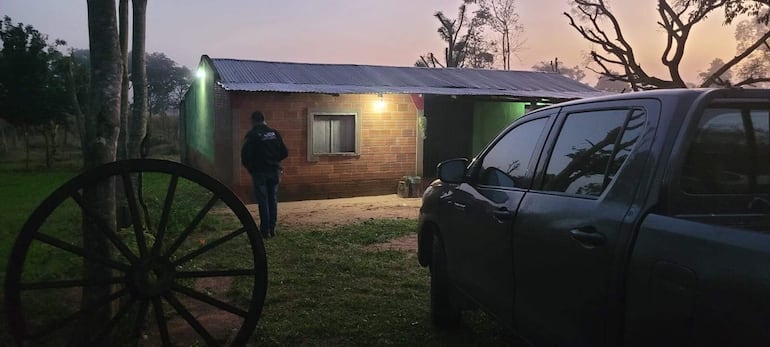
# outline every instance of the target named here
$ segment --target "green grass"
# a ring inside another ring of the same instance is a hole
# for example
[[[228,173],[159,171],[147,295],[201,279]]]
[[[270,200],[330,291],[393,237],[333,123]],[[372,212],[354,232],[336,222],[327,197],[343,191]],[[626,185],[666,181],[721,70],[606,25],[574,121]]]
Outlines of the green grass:
[[[512,338],[487,316],[478,312],[466,312],[460,328],[450,333],[433,329],[428,316],[429,290],[429,271],[418,265],[415,254],[397,250],[377,251],[368,246],[415,232],[416,220],[373,220],[362,223],[332,228],[291,228],[279,223],[278,237],[266,241],[269,280],[265,304],[258,327],[251,340],[252,345],[333,345],[337,346],[384,345],[442,346],[447,345],[510,345]],[[0,266],[5,269],[13,242],[26,219],[47,195],[78,172],[77,160],[71,160],[53,170],[19,169],[24,166],[17,155],[0,159],[0,220]],[[183,264],[183,270],[210,269],[237,269],[253,267],[247,238],[243,235],[202,256]],[[79,271],[81,264],[75,256],[49,251],[46,245],[30,252],[23,273],[32,277],[49,279],[64,273]],[[171,237],[181,232],[209,197],[191,182],[181,182],[168,229]],[[239,225],[231,215],[212,213],[206,217],[180,250],[181,255],[235,230]],[[79,210],[71,203],[59,209],[46,225],[46,232],[66,239],[69,226],[79,223]],[[236,305],[245,306],[251,294],[251,283],[243,278],[237,278],[225,293],[213,293],[229,300]],[[144,184],[148,192],[165,192],[169,177],[151,174],[146,176]],[[60,296],[36,308],[55,316],[67,310],[67,298]],[[156,221],[164,195],[147,193],[147,204]],[[10,345],[6,330],[4,307],[0,307],[0,345]],[[121,232],[131,247],[132,230],[125,230]],[[3,269],[0,283],[4,283],[5,273]]]
[[[314,229],[279,231],[279,236],[266,242],[269,266],[269,287],[264,312],[254,339],[255,345],[344,345],[348,346],[375,345],[441,346],[450,345],[507,345],[512,337],[504,333],[497,324],[481,313],[471,312],[465,315],[464,324],[456,331],[450,333],[437,330],[432,327],[428,317],[429,271],[417,264],[416,254],[403,251],[375,251],[366,246],[414,232],[416,225],[415,220],[376,220],[332,229]]]
[[[0,198],[3,202],[0,206],[0,266],[3,270],[1,278],[4,278],[5,269],[11,247],[22,226],[29,216],[40,203],[52,192],[62,184],[74,176],[75,172],[69,171],[33,172],[19,171],[0,171]]]

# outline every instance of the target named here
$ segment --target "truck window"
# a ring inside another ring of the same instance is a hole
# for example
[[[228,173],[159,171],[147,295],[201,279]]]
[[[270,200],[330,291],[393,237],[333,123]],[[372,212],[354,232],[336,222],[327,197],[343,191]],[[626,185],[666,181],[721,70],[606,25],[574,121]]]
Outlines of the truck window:
[[[770,109],[735,108],[713,108],[707,109],[699,123],[696,135],[689,149],[682,172],[681,188],[688,194],[743,194],[770,193]]]
[[[489,151],[483,159],[480,170],[478,184],[485,185],[510,188],[528,188],[527,178],[530,161],[534,153],[537,142],[547,123],[548,118],[540,118],[516,126],[501,138]]]
[[[599,196],[611,182],[630,153],[643,130],[646,119],[644,111],[637,109],[617,109],[574,113],[567,116],[558,137],[547,166],[542,190],[566,193],[576,195]]]

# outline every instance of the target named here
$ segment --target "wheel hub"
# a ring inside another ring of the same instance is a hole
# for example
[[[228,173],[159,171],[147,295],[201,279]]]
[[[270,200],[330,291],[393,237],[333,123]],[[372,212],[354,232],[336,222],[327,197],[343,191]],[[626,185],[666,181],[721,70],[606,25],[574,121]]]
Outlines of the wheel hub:
[[[176,271],[173,265],[167,258],[159,257],[154,257],[137,265],[132,269],[130,277],[130,285],[136,295],[143,298],[157,297],[169,290],[175,277]]]

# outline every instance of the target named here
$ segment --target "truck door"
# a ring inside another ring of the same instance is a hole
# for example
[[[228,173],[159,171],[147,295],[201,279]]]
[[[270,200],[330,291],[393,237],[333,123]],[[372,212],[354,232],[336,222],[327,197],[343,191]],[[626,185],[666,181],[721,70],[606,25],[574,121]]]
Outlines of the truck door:
[[[530,184],[535,165],[553,118],[550,112],[541,116],[529,116],[500,137],[475,163],[469,179],[451,191],[445,199],[451,213],[446,214],[452,222],[443,232],[450,278],[469,296],[509,327],[512,323],[513,289],[513,264],[511,241],[512,222],[520,202]]]
[[[516,277],[515,322],[521,333],[537,345],[603,346],[607,344],[609,304],[618,299],[611,288],[622,253],[630,235],[629,229],[634,217],[631,207],[653,138],[660,107],[655,100],[626,100],[622,102],[595,103],[564,108],[558,118],[556,128],[546,145],[547,154],[538,167],[539,178],[523,199],[514,226],[514,270]]]
[[[761,98],[715,99],[689,117],[672,152],[664,182],[671,182],[658,201],[652,201],[651,206],[660,206],[647,215],[640,227],[629,267],[625,342],[629,345],[749,346],[770,345],[770,95],[765,91]]]

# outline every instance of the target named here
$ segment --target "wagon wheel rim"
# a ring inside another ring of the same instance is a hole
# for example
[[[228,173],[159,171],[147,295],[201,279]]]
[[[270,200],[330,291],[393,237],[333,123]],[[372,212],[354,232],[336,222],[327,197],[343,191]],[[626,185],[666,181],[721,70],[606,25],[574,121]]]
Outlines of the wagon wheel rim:
[[[114,286],[116,290],[108,295],[94,300],[88,305],[81,302],[79,310],[44,327],[42,336],[68,325],[78,325],[82,318],[103,309],[116,312],[83,340],[89,343],[98,342],[119,328],[131,330],[132,338],[139,338],[146,325],[152,324],[157,339],[164,345],[172,345],[175,339],[169,332],[169,315],[174,315],[177,320],[185,322],[206,345],[220,345],[223,337],[214,337],[186,304],[192,301],[211,309],[224,311],[241,319],[240,328],[225,340],[234,345],[245,345],[255,330],[263,308],[267,284],[267,265],[264,246],[255,222],[248,210],[236,195],[219,181],[195,169],[170,161],[147,159],[137,159],[109,163],[85,172],[71,179],[56,190],[35,209],[22,228],[13,246],[6,273],[5,293],[6,310],[10,331],[19,344],[37,337],[36,332],[29,329],[21,294],[42,290],[67,290],[97,286]],[[73,201],[79,208],[82,215],[92,217],[97,214],[84,203],[82,190],[115,177],[121,177],[128,207],[134,239],[134,250],[106,223],[95,218],[103,235],[123,261],[101,257],[90,250],[40,231],[46,221],[64,202]],[[95,279],[87,277],[48,281],[26,282],[22,279],[27,254],[31,246],[39,244],[72,254],[86,262],[97,263],[117,275]],[[131,177],[137,173],[167,175],[169,179],[162,202],[162,208],[153,240],[147,240],[142,225],[139,201],[136,195]],[[175,201],[180,180],[189,181],[210,192],[211,196],[184,229],[177,235],[168,234],[167,226]],[[237,238],[247,237],[253,267],[222,269],[183,269],[186,265],[229,242]],[[209,215],[216,204],[223,204],[236,218],[240,226],[196,248],[182,249],[203,219]],[[251,293],[247,306],[235,304],[188,286],[184,282],[223,278],[251,279]],[[129,311],[135,316],[128,320]]]

